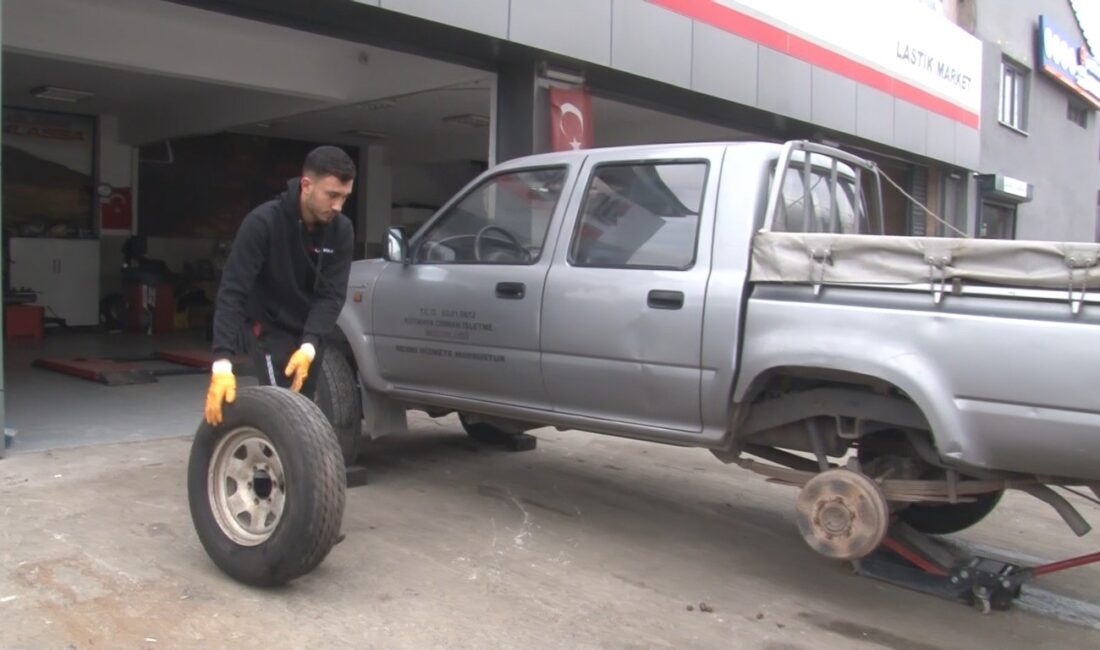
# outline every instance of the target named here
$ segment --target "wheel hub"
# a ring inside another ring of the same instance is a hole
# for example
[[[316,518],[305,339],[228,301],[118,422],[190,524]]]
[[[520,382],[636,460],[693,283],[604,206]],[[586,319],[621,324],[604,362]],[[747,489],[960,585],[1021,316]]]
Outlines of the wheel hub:
[[[866,476],[846,469],[831,469],[814,476],[803,488],[798,499],[798,524],[803,537],[814,550],[828,557],[846,560],[853,560],[866,556],[881,544],[888,526],[889,508],[880,487]]]
[[[212,456],[208,477],[208,497],[212,512],[223,533],[234,542],[243,546],[256,546],[266,541],[277,528],[285,507],[286,494],[283,466],[274,446],[268,437],[256,429],[244,427],[228,433],[218,444]]]
[[[852,532],[852,526],[854,514],[844,503],[841,499],[837,498],[820,504],[818,508],[818,513],[815,519],[815,525],[820,526],[828,536],[850,536]]]

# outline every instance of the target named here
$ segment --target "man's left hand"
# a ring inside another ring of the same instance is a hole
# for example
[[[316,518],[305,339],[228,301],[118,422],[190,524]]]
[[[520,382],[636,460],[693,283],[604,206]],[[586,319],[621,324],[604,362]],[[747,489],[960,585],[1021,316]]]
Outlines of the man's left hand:
[[[310,366],[316,355],[316,351],[314,345],[310,343],[304,343],[291,357],[285,369],[285,375],[288,377],[293,377],[290,389],[295,392],[300,392],[304,382],[308,376]]]

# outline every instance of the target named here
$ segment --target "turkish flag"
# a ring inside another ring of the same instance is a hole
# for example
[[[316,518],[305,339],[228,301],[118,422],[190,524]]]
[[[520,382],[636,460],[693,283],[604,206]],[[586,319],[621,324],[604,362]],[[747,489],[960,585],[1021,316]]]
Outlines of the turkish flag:
[[[560,151],[591,148],[594,142],[590,95],[585,87],[566,88],[553,87],[549,88],[551,132],[551,147],[553,151]]]

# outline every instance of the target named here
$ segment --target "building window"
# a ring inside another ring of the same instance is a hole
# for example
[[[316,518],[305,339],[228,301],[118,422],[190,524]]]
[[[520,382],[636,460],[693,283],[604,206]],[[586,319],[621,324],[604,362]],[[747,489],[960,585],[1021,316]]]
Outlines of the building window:
[[[983,201],[979,223],[978,237],[986,239],[1014,239],[1016,224],[1016,206],[1007,204],[988,201]]]
[[[1089,108],[1080,102],[1070,99],[1067,105],[1067,119],[1083,128],[1087,128]]]
[[[1008,60],[1003,60],[1001,68],[1001,81],[999,111],[999,122],[1021,131],[1026,130],[1027,122],[1026,118],[1028,89],[1028,71],[1022,67]]]

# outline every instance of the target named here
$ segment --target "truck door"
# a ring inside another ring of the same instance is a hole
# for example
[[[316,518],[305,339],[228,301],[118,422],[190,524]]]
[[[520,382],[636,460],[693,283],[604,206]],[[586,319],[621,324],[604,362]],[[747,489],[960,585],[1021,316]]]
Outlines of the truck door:
[[[550,228],[561,221],[552,217],[565,209],[562,194],[577,171],[564,165],[506,170],[485,178],[440,212],[410,240],[410,264],[390,263],[382,272],[371,301],[376,351],[383,377],[400,389],[549,409],[539,365],[540,300],[551,257],[547,242],[555,241]]]
[[[543,375],[555,410],[571,414],[687,431],[701,431],[700,394],[703,309],[710,270],[714,207],[723,148],[703,145],[663,149],[627,163],[614,151],[589,155],[581,174],[587,185],[573,195],[547,282],[542,315]]]

